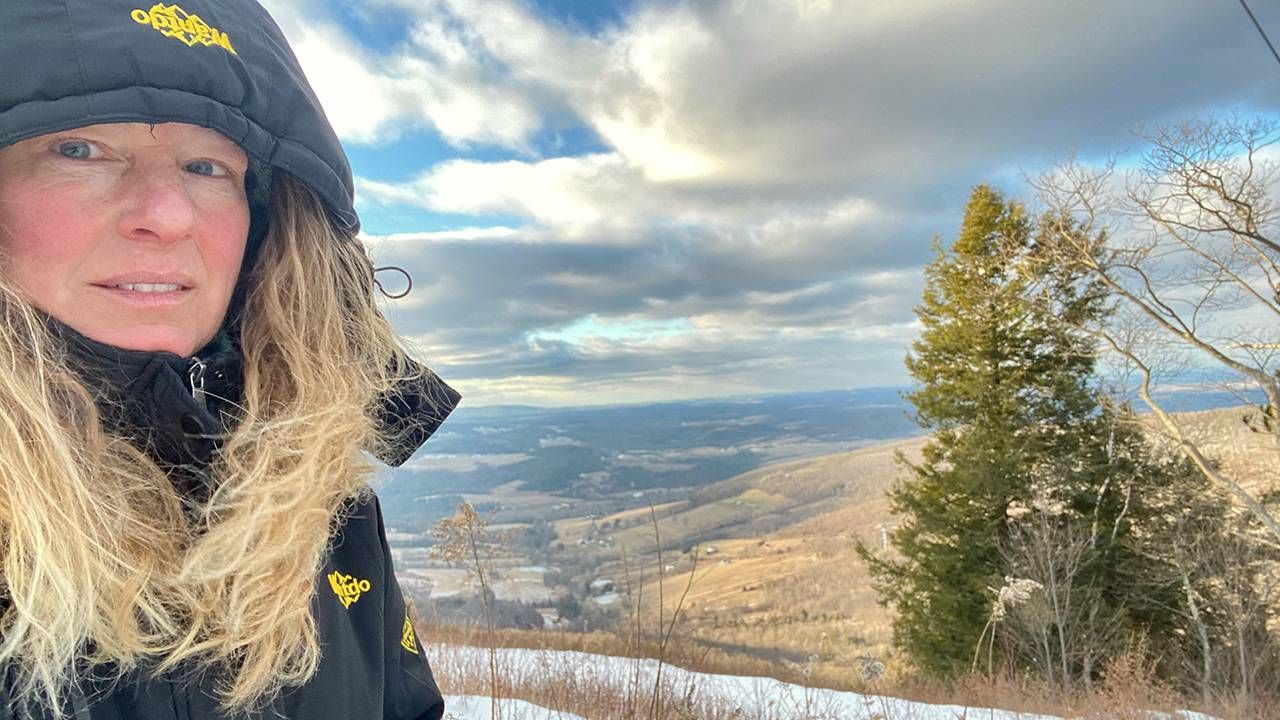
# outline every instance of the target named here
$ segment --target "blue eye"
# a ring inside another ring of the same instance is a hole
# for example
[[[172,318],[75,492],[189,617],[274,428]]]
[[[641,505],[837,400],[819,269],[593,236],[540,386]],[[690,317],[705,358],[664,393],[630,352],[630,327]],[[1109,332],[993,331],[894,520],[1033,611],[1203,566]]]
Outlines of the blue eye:
[[[186,164],[185,168],[191,173],[212,177],[219,177],[227,174],[221,167],[214,163],[206,160],[196,160]]]
[[[87,159],[91,157],[93,150],[91,146],[88,142],[80,140],[69,140],[58,143],[57,152],[62,156],[73,159]]]

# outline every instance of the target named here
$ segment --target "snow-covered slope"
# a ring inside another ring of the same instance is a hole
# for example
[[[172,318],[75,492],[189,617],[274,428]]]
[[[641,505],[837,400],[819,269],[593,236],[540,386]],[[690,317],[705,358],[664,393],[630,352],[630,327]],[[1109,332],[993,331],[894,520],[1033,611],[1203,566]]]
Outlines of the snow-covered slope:
[[[577,715],[550,710],[521,700],[502,699],[498,700],[499,716],[505,720],[586,720]],[[492,709],[490,697],[464,696],[446,696],[446,713],[443,720],[492,720]]]
[[[661,672],[667,697],[708,703],[731,713],[736,708],[744,719],[811,720],[951,720],[962,719],[1003,720],[1062,720],[1056,716],[1025,714],[1004,710],[913,702],[899,698],[813,688],[768,678],[700,673],[665,664]],[[571,651],[498,649],[499,674],[516,688],[545,684],[549,678],[565,678],[587,687],[597,684],[613,685],[625,693],[627,688],[652,688],[659,662]],[[488,667],[486,648],[435,644],[428,651],[434,666]],[[499,701],[503,720],[610,720],[605,717],[583,718],[521,701]],[[449,697],[446,717],[462,720],[489,720],[489,697]],[[1150,720],[1212,720],[1210,716],[1181,711],[1175,719],[1153,712]]]
[[[1061,720],[1055,716],[1027,714],[1008,711],[914,702],[892,697],[810,688],[769,678],[706,674],[666,665],[661,670],[666,697],[677,699],[691,698],[730,710],[739,709],[743,718],[777,718],[815,720],[954,720],[958,718],[981,718],[985,720]],[[546,682],[547,678],[570,678],[579,685],[612,684],[624,692],[627,687],[652,688],[659,663],[569,651],[526,649],[498,649],[499,673],[516,688]],[[467,646],[433,645],[428,651],[434,665],[441,667],[487,667],[487,649]],[[527,703],[503,700],[501,717],[508,720],[584,720],[577,715],[556,712]],[[447,716],[462,720],[486,720],[491,716],[488,698],[461,696],[447,699]],[[1212,720],[1206,716],[1189,712],[1179,714],[1178,720]],[[609,720],[605,718],[590,718],[585,720]]]

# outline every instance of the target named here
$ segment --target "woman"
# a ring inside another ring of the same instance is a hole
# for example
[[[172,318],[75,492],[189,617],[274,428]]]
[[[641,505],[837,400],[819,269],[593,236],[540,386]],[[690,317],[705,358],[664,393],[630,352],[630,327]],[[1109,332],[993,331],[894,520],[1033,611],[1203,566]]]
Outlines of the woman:
[[[440,718],[444,708],[395,579],[378,503],[367,483],[376,466],[366,452],[393,466],[402,462],[436,429],[459,396],[409,357],[376,306],[371,264],[358,239],[350,166],[281,32],[254,0],[193,0],[147,7],[116,0],[3,0],[0,10],[0,190],[0,651],[6,711],[15,718],[221,718],[251,713],[288,718]]]

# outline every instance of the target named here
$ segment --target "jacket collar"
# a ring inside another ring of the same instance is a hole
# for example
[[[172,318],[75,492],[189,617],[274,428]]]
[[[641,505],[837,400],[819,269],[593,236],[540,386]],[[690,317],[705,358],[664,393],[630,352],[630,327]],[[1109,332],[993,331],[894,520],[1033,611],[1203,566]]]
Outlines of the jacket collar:
[[[239,418],[242,372],[240,351],[230,334],[223,329],[213,340],[189,358],[166,352],[123,349],[94,340],[47,315],[45,322],[66,351],[72,367],[93,394],[105,427],[129,439],[151,456],[185,493],[200,493],[206,486],[207,472],[214,453]]]
[[[242,393],[242,358],[237,338],[225,328],[190,358],[167,352],[130,350],[95,341],[46,314],[45,320],[55,337],[60,339],[80,378],[92,391],[106,426],[134,441],[168,471],[197,480],[203,477],[217,448],[240,419]],[[375,416],[382,442],[371,450],[379,460],[393,467],[403,464],[435,432],[460,401],[460,395],[425,367],[413,362],[415,372],[378,401]]]

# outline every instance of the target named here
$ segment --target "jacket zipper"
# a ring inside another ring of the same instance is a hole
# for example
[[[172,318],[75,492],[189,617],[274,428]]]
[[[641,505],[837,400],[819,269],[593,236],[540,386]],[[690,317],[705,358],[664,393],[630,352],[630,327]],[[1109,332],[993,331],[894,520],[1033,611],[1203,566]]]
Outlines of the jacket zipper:
[[[192,357],[188,370],[188,375],[192,397],[199,405],[203,409],[207,409],[207,403],[205,391],[205,378],[206,364],[198,357]]]

